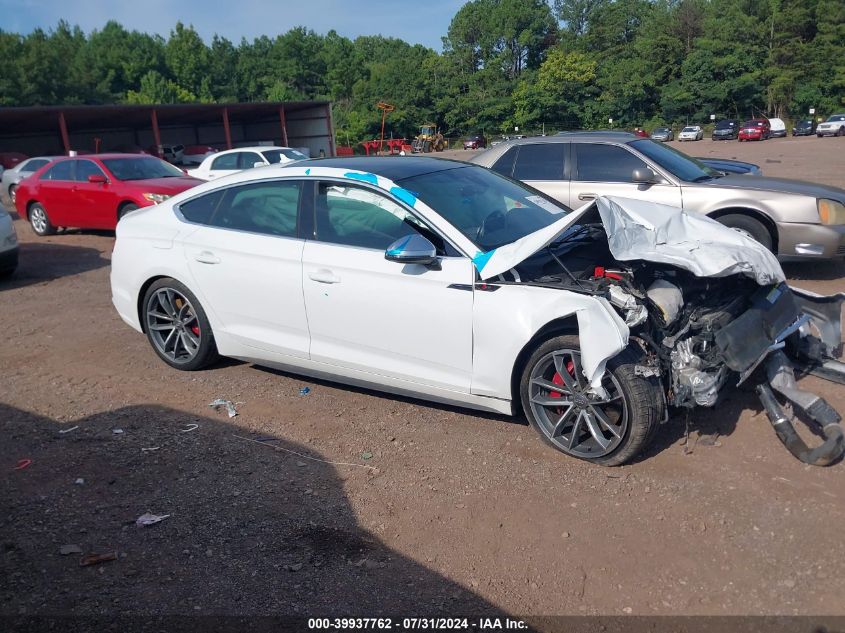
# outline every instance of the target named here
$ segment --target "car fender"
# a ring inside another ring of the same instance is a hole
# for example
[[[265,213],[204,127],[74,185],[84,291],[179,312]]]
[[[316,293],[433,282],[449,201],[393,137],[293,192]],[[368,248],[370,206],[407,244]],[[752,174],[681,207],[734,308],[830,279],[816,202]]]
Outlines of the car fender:
[[[717,217],[727,212],[740,212],[744,210],[758,213],[776,223],[794,223],[798,222],[813,223],[819,222],[815,198],[805,195],[792,195],[779,192],[770,192],[763,190],[747,190],[739,192],[735,190],[721,189],[717,187],[695,186],[683,186],[682,190],[684,209],[701,213],[711,217]]]
[[[629,328],[604,298],[576,293],[561,289],[514,283],[500,285],[491,284],[487,290],[475,289],[473,316],[473,372],[471,392],[475,394],[511,399],[517,395],[511,393],[512,385],[511,380],[515,364],[526,347],[536,345],[542,341],[535,336],[547,325],[562,318],[573,316],[577,319],[577,333],[580,339],[583,371],[589,382],[598,393],[602,393],[601,380],[608,360],[628,346]]]

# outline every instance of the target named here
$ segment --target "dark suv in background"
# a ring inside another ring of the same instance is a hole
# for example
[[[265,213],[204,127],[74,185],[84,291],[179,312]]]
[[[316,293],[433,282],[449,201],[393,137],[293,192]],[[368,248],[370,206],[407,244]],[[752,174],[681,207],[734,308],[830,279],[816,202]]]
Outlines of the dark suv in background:
[[[717,122],[711,136],[711,140],[737,140],[740,127],[739,125],[739,121],[734,119],[726,119]]]
[[[792,129],[792,136],[810,136],[816,133],[816,122],[812,119],[805,119],[797,122]]]

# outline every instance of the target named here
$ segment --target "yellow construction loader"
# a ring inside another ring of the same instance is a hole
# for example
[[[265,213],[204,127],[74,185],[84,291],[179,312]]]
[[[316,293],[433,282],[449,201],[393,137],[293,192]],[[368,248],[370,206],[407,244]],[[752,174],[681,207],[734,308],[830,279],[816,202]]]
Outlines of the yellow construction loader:
[[[427,153],[433,151],[442,151],[447,148],[447,143],[445,138],[437,129],[435,123],[428,123],[420,127],[420,132],[413,141],[412,146],[414,153]]]

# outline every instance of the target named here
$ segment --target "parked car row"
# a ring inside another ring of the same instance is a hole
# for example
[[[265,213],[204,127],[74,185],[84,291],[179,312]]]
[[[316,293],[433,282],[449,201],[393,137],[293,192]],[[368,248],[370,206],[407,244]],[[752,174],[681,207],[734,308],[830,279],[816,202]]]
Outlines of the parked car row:
[[[741,122],[737,119],[726,119],[717,121],[711,134],[711,140],[737,140],[741,141],[760,140],[787,136],[787,129],[785,124],[780,118],[760,118]],[[830,116],[825,122],[817,124],[814,119],[805,119],[797,121],[792,129],[792,136],[809,136],[815,134],[820,138],[824,136],[845,136],[845,113]],[[678,141],[694,141],[703,139],[703,129],[699,126],[685,126],[678,136]],[[658,127],[651,133],[650,138],[657,141],[667,142],[675,139],[673,130],[668,127]]]

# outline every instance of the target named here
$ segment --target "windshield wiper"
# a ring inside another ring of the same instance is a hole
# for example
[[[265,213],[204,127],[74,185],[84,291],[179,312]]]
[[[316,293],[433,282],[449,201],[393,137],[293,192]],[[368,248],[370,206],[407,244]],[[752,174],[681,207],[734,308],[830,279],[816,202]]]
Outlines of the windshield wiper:
[[[696,178],[691,181],[691,182],[696,183],[702,182],[714,179],[714,176],[704,175]]]

